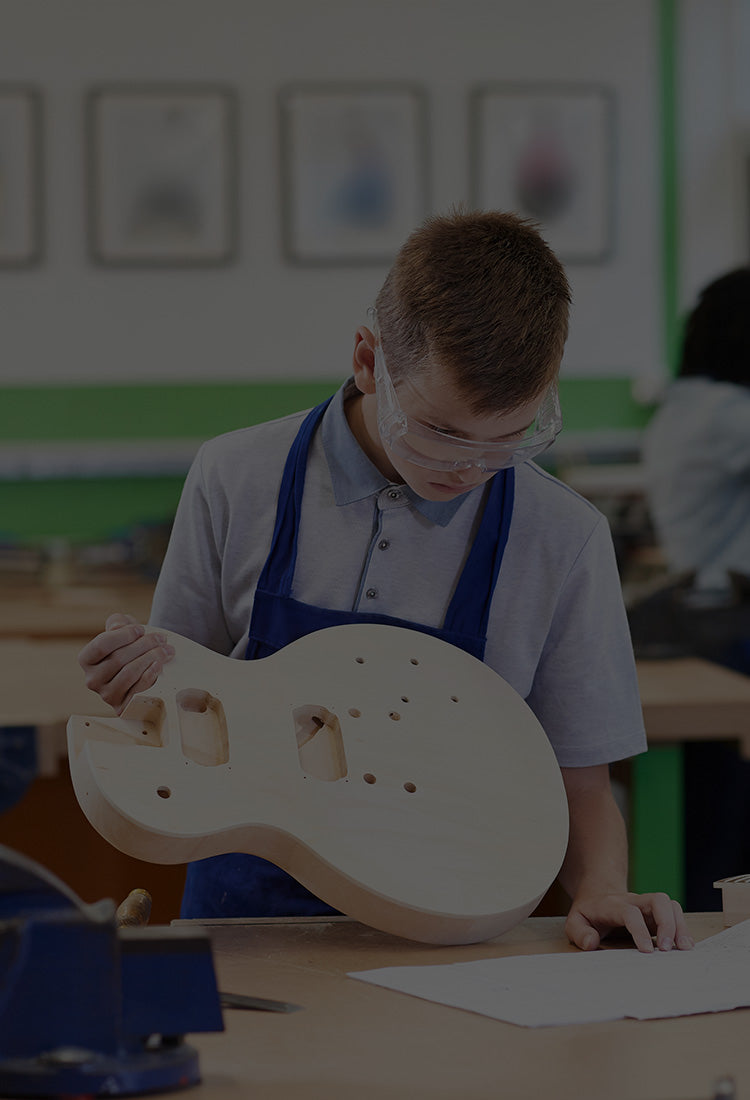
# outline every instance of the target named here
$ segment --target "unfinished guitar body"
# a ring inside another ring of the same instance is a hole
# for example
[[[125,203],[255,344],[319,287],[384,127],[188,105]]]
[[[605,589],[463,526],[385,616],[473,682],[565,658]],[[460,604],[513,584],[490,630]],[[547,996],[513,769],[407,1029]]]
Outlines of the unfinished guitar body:
[[[67,725],[70,766],[77,797],[90,822],[112,845],[137,858],[156,863],[180,863],[228,852],[246,852],[269,859],[334,907],[381,930],[432,943],[470,943],[499,935],[529,915],[555,878],[567,847],[567,801],[554,753],[538,721],[519,695],[488,666],[457,648],[420,632],[393,626],[355,624],[320,630],[261,660],[245,662],[220,656],[178,635],[168,634],[176,652],[153,689],[132,699],[121,718],[72,717]]]

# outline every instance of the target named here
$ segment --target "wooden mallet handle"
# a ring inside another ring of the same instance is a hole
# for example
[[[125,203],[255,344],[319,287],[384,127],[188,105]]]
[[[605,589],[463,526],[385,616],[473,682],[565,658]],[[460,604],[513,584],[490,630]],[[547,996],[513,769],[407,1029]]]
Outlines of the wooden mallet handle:
[[[136,887],[118,907],[116,911],[116,922],[118,927],[133,926],[142,926],[148,923],[151,911],[152,899],[148,891]]]

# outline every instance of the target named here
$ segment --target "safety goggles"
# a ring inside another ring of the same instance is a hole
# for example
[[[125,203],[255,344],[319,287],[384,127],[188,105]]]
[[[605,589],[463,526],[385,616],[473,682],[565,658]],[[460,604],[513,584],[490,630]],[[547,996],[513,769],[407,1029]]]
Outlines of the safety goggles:
[[[557,388],[553,383],[544,394],[533,421],[525,430],[502,439],[489,442],[469,440],[432,427],[405,413],[399,403],[395,387],[389,374],[376,327],[375,373],[378,427],[382,440],[393,453],[410,462],[428,469],[458,471],[475,467],[484,472],[494,472],[519,464],[540,454],[551,446],[563,426]]]

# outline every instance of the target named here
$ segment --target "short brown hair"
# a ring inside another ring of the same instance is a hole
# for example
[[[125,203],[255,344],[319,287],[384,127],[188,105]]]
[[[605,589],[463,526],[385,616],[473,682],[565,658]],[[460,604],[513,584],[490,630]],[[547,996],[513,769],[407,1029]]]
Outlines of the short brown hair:
[[[429,217],[404,243],[375,301],[384,354],[395,381],[408,370],[419,370],[434,360],[448,367],[475,414],[511,410],[539,396],[557,375],[567,334],[570,290],[563,266],[530,221],[505,212],[464,212],[458,209],[446,215]]]

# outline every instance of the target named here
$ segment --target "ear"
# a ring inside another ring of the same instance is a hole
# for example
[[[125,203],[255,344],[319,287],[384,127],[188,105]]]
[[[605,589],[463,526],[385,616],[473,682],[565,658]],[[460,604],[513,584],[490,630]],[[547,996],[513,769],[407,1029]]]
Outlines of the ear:
[[[371,330],[365,326],[360,326],[355,333],[355,342],[353,354],[353,371],[355,383],[362,394],[375,394],[374,368],[375,364],[375,337]]]

